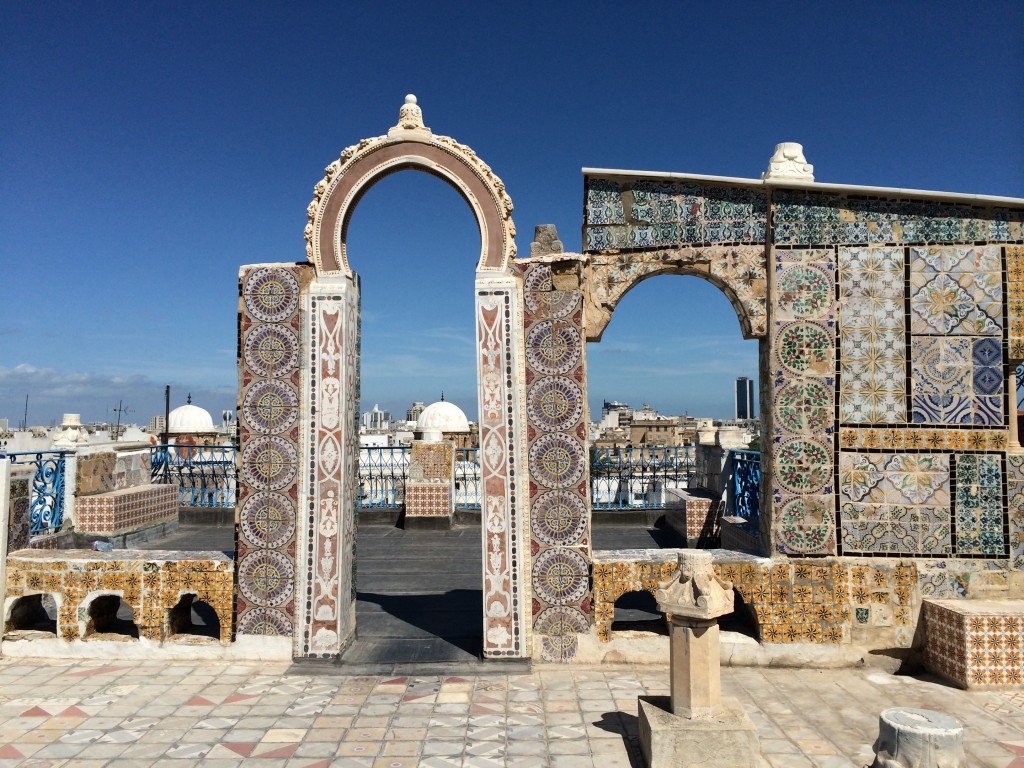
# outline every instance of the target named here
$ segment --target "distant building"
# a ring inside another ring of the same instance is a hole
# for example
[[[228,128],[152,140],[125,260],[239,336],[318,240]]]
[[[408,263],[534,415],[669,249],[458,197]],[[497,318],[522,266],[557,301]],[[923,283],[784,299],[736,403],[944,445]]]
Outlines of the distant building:
[[[166,417],[163,415],[158,415],[152,417],[145,431],[151,435],[155,435],[162,440],[166,422]]]
[[[415,401],[406,412],[406,421],[411,422],[416,422],[419,418],[425,408],[424,402],[420,401]]]
[[[752,419],[755,415],[755,403],[753,387],[753,381],[747,377],[741,376],[736,379],[735,388],[735,418],[741,420]]]
[[[376,403],[371,411],[362,413],[361,423],[364,428],[368,430],[389,430],[391,419],[390,411],[381,410]]]

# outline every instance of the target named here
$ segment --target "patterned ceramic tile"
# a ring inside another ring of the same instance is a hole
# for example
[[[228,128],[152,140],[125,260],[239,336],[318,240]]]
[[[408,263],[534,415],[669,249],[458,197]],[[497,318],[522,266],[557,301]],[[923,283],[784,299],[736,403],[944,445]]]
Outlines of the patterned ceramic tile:
[[[912,420],[918,424],[973,424],[981,426],[1000,426],[1006,422],[1002,412],[1003,386],[1001,343],[998,338],[959,336],[915,336],[911,336],[911,370]]]
[[[967,601],[929,599],[924,601],[922,615],[925,631],[925,663],[928,669],[949,679],[966,688],[997,685],[1019,685],[1024,679],[1024,656],[1021,651],[1024,646],[1024,605],[1019,601],[1005,601],[999,609],[989,602],[976,606]]]
[[[1002,299],[1000,251],[998,247],[989,246],[974,248],[952,247],[912,248],[910,259],[911,272],[910,281],[911,329],[916,334],[935,334],[1000,335],[1002,326]]]
[[[961,555],[970,554],[1001,556],[1005,554],[1006,544],[1003,522],[1004,512],[1002,493],[1002,470],[1000,457],[993,455],[964,455],[956,457],[956,531],[957,553]]]

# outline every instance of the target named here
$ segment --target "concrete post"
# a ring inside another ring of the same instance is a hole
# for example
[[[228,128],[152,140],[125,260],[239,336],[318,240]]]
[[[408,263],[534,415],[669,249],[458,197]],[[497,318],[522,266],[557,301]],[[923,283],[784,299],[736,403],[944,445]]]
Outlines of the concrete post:
[[[670,683],[672,710],[673,714],[693,719],[713,716],[720,708],[721,700],[719,627],[716,619],[705,621],[675,615],[671,617],[670,636]]]

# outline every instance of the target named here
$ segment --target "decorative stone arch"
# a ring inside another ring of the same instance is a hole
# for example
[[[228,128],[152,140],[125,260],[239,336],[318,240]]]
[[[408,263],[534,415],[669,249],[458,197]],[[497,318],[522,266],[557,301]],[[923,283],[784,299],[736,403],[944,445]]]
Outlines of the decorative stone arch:
[[[242,439],[238,559],[238,636],[275,636],[274,645],[289,640],[295,657],[331,657],[340,655],[355,634],[354,523],[358,470],[359,284],[346,256],[347,227],[358,200],[380,179],[402,169],[417,169],[435,175],[455,188],[472,209],[480,231],[481,251],[475,274],[483,518],[484,655],[491,657],[529,656],[530,638],[522,580],[527,548],[518,544],[528,527],[518,508],[527,506],[524,491],[516,492],[520,448],[520,383],[522,278],[511,266],[516,253],[511,201],[499,177],[468,147],[425,128],[415,97],[407,96],[396,125],[383,136],[366,139],[344,150],[315,186],[305,231],[308,265],[259,265],[241,270],[240,424]]]
[[[767,326],[767,261],[765,245],[687,248],[591,255],[586,268],[586,285],[587,307],[586,332],[588,341],[599,341],[616,307],[624,295],[641,282],[656,275],[665,274],[693,275],[707,280],[723,292],[735,309],[744,339],[765,338]]]
[[[308,222],[305,232],[307,258],[314,264],[318,276],[343,274],[350,277],[352,273],[347,259],[346,242],[349,221],[359,199],[380,179],[402,169],[411,168],[432,174],[453,186],[473,210],[481,234],[481,253],[477,269],[492,272],[506,272],[516,253],[514,224],[511,215],[513,206],[502,182],[471,148],[445,136],[436,136],[423,123],[422,112],[410,94],[400,110],[399,121],[386,135],[367,139],[345,149],[338,159],[325,168],[325,177],[314,186],[314,198],[307,209]]]

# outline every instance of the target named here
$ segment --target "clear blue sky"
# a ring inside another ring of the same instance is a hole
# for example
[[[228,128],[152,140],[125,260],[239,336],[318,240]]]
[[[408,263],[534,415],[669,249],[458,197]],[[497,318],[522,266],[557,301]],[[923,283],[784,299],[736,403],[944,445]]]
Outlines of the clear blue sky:
[[[235,404],[236,280],[239,264],[304,260],[302,232],[312,186],[343,147],[392,126],[405,93],[417,93],[429,127],[471,145],[508,185],[523,253],[538,223],[555,223],[568,250],[580,250],[583,166],[757,177],[778,141],[801,141],[820,181],[949,190],[1024,197],[1024,2],[1006,2],[572,3],[76,3],[3,3],[0,7],[0,287],[0,416],[18,422],[28,393],[30,423],[47,423],[69,410],[100,420],[123,398],[141,422],[162,411],[163,384],[170,383],[175,406],[188,394],[216,415]],[[441,391],[475,417],[471,282],[479,241],[469,210],[449,187],[423,174],[402,173],[371,189],[353,218],[348,249],[364,285],[363,402],[403,412],[412,400],[435,400]],[[696,278],[665,277],[647,281],[624,299],[601,344],[588,347],[592,409],[605,397],[693,415],[730,416],[732,378],[756,375],[757,342],[742,342],[735,314],[722,295]]]

